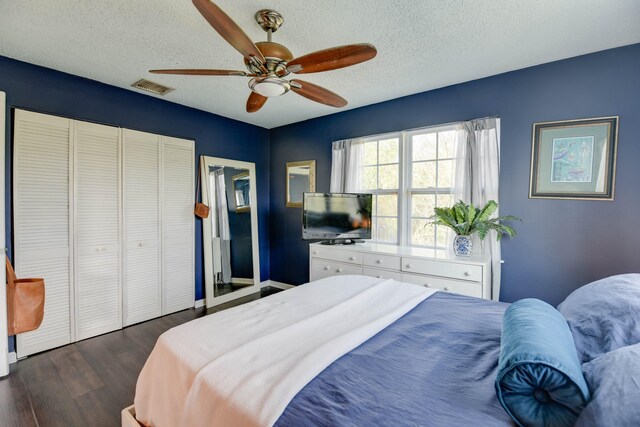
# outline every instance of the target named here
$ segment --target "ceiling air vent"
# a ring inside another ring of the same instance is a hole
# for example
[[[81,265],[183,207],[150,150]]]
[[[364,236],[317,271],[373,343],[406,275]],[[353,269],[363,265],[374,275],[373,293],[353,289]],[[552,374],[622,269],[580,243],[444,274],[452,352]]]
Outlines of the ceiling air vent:
[[[141,79],[131,85],[132,87],[149,92],[159,95],[163,96],[170,92],[176,89],[174,89],[145,79]]]

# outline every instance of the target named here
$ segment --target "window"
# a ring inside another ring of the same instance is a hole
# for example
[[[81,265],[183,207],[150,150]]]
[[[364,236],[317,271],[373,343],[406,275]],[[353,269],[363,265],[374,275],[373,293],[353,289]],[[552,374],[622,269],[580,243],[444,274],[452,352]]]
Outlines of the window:
[[[447,229],[429,224],[435,207],[453,205],[452,189],[455,173],[456,124],[366,138],[364,144],[363,184],[365,191],[373,194],[373,224],[372,237],[374,241],[397,244],[441,248],[447,245]]]

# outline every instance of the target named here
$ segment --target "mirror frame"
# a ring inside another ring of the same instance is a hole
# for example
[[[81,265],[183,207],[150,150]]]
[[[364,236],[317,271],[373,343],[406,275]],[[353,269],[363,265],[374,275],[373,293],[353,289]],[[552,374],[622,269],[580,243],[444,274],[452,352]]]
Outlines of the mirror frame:
[[[305,166],[309,166],[309,188],[307,192],[316,192],[316,160],[306,160],[304,161],[286,162],[286,176],[285,174],[286,186],[285,190],[286,192],[286,208],[303,208],[303,202],[295,202],[291,201],[290,196],[289,169],[295,167]]]
[[[207,218],[202,220],[202,238],[204,258],[204,274],[206,307],[208,308],[256,293],[260,291],[260,273],[259,240],[255,163],[207,156],[202,156],[200,173],[202,185],[202,202],[214,209],[210,204],[209,192],[210,180],[208,172],[211,166],[221,166],[248,170],[250,187],[249,191],[251,206],[255,209],[248,209],[251,216],[253,276],[253,285],[242,288],[230,293],[216,297],[214,292],[212,246],[205,243],[211,239],[212,231],[211,215]]]

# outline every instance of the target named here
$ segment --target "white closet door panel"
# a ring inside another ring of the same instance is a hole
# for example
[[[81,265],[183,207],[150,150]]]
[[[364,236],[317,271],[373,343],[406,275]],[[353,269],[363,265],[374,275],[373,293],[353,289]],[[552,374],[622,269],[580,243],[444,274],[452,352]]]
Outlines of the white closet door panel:
[[[77,315],[77,333],[76,340],[80,340],[122,328],[120,317],[119,278],[119,254],[114,252],[88,256],[78,256],[76,296],[77,305],[76,309]]]
[[[114,330],[122,327],[120,269],[120,129],[112,127],[83,122],[75,122],[75,179],[76,269],[75,292],[76,339],[79,340]]]
[[[19,277],[40,277],[45,279],[45,305],[43,322],[37,330],[17,335],[17,356],[22,357],[67,344],[73,341],[71,326],[71,318],[72,312],[70,302],[71,296],[69,258],[68,253],[64,253],[60,258],[42,259],[29,262],[21,262]]]
[[[13,198],[14,220],[14,267],[18,277],[41,277],[45,279],[45,312],[43,322],[39,329],[17,336],[17,355],[21,357],[69,343],[73,340],[72,327],[70,243],[70,187],[69,182],[71,121],[67,119],[19,110],[15,110],[14,143],[14,194]]]
[[[193,211],[194,197],[194,152],[193,142],[174,138],[162,137],[162,189],[161,193],[162,217],[162,251],[163,315],[193,306],[194,300],[194,219]]]
[[[159,136],[151,134],[128,130],[124,130],[123,151],[124,199],[124,232],[126,241],[141,240],[154,240],[155,245],[159,244],[159,157],[160,153]]]
[[[125,270],[124,299],[124,315],[123,324],[127,326],[157,317],[161,316],[161,295],[159,263],[159,247],[134,248],[128,252],[126,261],[130,266]]]
[[[119,193],[119,138],[120,130],[117,128],[82,122],[76,122],[76,226],[77,242],[78,246],[113,243],[118,244],[120,236],[119,219],[120,212]]]
[[[159,247],[160,223],[159,189],[160,147],[160,136],[125,129],[123,135],[123,194],[124,208],[123,224],[124,228],[123,289],[124,325],[129,325],[160,316],[161,312],[160,253]]]

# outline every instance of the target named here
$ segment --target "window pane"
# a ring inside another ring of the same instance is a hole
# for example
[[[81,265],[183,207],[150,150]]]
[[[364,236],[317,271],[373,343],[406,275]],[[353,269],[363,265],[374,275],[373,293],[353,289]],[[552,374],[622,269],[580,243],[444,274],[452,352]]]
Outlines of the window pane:
[[[380,189],[398,189],[398,165],[388,165],[386,166],[379,166],[379,182],[378,184]]]
[[[439,132],[438,139],[439,145],[438,158],[451,158],[455,157],[455,150],[456,130],[449,130],[451,131]]]
[[[385,242],[397,243],[397,218],[385,218],[377,217],[376,220],[376,225],[377,231],[376,236],[376,240]]]
[[[363,184],[365,189],[370,190],[377,189],[377,166],[369,166],[364,168],[364,182]]]
[[[448,245],[448,240],[449,230],[447,227],[441,226],[436,226],[436,245],[440,247],[447,247]]]
[[[429,224],[429,220],[419,219],[412,219],[411,222],[411,231],[410,229],[411,244],[415,245],[430,246],[435,246],[435,226]]]
[[[413,194],[411,200],[411,207],[412,205],[411,213],[413,217],[429,217],[434,214],[435,200],[435,195],[431,194]]]
[[[436,202],[438,207],[452,207],[454,203],[453,196],[454,195],[448,194],[438,194],[436,198]]]
[[[436,160],[436,141],[437,143],[436,133],[427,133],[429,134],[424,134],[412,136],[412,157],[414,161],[425,160]]]
[[[412,169],[412,188],[434,188],[436,185],[436,162],[422,162],[418,163],[413,163]]]
[[[391,139],[379,141],[379,164],[394,163],[398,163],[399,155],[399,141],[396,137],[395,139]]]
[[[377,195],[377,209],[376,214],[384,216],[398,216],[397,209],[398,195]]]
[[[438,162],[438,188],[449,188],[452,186],[453,178],[453,170],[454,166],[453,164],[453,160],[442,160]]]
[[[373,165],[377,164],[377,140],[372,142],[368,142],[364,144],[364,165]]]

